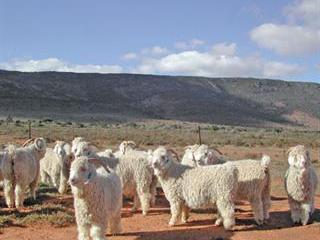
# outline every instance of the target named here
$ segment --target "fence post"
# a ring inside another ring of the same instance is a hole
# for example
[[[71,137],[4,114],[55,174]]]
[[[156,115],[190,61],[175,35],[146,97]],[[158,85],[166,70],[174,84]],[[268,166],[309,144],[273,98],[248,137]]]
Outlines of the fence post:
[[[31,131],[31,122],[29,119],[28,124],[28,139],[31,139],[32,136]]]
[[[75,127],[73,122],[72,127],[72,141],[75,137]]]
[[[198,127],[198,131],[199,145],[203,144],[202,143],[201,136],[201,129],[199,125]]]

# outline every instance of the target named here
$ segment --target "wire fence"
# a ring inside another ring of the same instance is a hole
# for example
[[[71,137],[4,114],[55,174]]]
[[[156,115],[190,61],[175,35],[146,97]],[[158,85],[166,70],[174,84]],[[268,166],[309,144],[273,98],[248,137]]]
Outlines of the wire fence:
[[[84,126],[72,124],[56,125],[58,124],[28,123],[11,123],[9,124],[0,124],[0,144],[11,143],[17,144],[31,137],[45,137],[49,144],[59,140],[70,141],[77,136],[81,136],[98,145],[98,146],[117,145],[124,140],[132,140],[142,146],[161,145],[182,146],[192,145],[198,143],[202,143],[211,146],[231,145],[248,147],[261,146],[270,146],[283,147],[285,152],[288,147],[299,144],[303,144],[309,147],[316,148],[320,147],[319,131],[279,131],[267,129],[228,128],[200,128],[200,126],[196,126],[192,128],[186,128],[174,126],[166,127],[155,127],[151,128],[143,126],[126,127],[122,126],[104,127],[99,125],[91,126]]]

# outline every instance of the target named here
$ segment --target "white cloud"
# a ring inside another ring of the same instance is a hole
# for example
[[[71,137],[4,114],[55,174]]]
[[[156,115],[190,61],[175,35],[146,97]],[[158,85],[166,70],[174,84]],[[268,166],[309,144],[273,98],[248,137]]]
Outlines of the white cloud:
[[[169,53],[169,50],[166,48],[158,46],[153,46],[155,47],[147,48],[144,49],[140,52],[144,55],[161,56]]]
[[[138,57],[136,53],[131,52],[124,54],[122,57],[122,59],[127,60],[133,60],[137,58]]]
[[[271,78],[276,77],[289,76],[293,76],[297,74],[302,73],[304,70],[304,68],[299,66],[295,64],[288,64],[280,62],[269,62],[265,63],[263,71],[263,76]]]
[[[280,54],[287,55],[301,55],[309,53],[313,53],[320,50],[320,31],[312,29],[306,27],[285,25],[279,25],[268,23],[259,26],[251,31],[251,36],[252,40],[256,42],[259,46],[271,49]]]
[[[198,39],[193,39],[189,41],[185,41],[177,42],[175,44],[175,48],[179,49],[180,50],[190,50],[195,49],[205,44],[205,41]]]
[[[98,73],[117,73],[123,71],[122,67],[118,65],[99,65],[87,64],[83,65],[75,64],[70,64],[56,58],[47,58],[49,59],[35,60],[13,60],[9,62],[4,63],[0,63],[0,69],[20,71],[30,72],[39,71],[49,71],[72,72],[77,72],[81,73],[85,72]]]
[[[285,13],[288,17],[289,21],[294,23],[301,22],[306,25],[315,28],[320,28],[320,0],[298,0],[300,1],[295,1],[295,3],[290,5],[285,8]]]
[[[320,51],[320,0],[299,0],[285,7],[284,13],[288,21],[282,24],[266,23],[259,26],[253,29],[250,34],[252,40],[256,42],[261,47],[273,50],[274,51],[279,54],[286,55],[294,55],[296,56],[310,54],[314,54]]]
[[[191,43],[191,46],[195,47],[200,46],[205,44],[205,41],[198,39],[192,39],[190,43]]]
[[[134,72],[150,74],[166,74],[185,75],[196,76],[219,77],[285,77],[302,72],[302,69],[296,65],[287,64],[279,62],[268,62],[256,56],[251,56],[243,58],[232,55],[216,55],[215,53],[205,52],[194,51],[183,51],[179,53],[170,54],[164,57],[158,59],[156,58],[152,58],[144,59],[141,63],[135,70]]]
[[[149,57],[160,57],[170,53],[170,52],[167,48],[158,46],[152,46],[154,47],[146,48],[142,49],[141,51],[137,53],[133,52],[129,52],[123,55],[121,58],[125,60],[135,60],[144,58]]]
[[[212,49],[214,55],[222,55],[231,56],[235,55],[236,51],[236,44],[234,43],[229,44],[225,43],[218,43],[213,46]]]
[[[294,64],[289,64],[278,62],[270,62],[264,61],[260,56],[251,56],[242,58],[238,56],[227,54],[218,55],[212,52],[201,52],[195,50],[191,51],[184,51],[177,53],[171,54],[161,57],[149,57],[141,59],[140,64],[135,68],[126,69],[127,72],[137,73],[160,74],[188,75],[193,76],[222,77],[286,77],[301,73],[304,69]],[[39,60],[14,60],[4,63],[0,63],[0,69],[22,71],[28,72],[39,71],[79,72],[80,73],[86,72],[99,73],[117,73],[124,72],[124,68],[118,65],[98,65],[86,64],[82,65],[72,64],[63,61],[56,58],[50,58]]]

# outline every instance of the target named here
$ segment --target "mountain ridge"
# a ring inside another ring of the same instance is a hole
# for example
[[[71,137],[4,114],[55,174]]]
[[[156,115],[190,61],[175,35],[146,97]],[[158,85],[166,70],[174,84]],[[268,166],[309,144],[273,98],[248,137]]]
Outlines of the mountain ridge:
[[[0,99],[3,104],[0,105],[0,115],[5,116],[10,115],[18,117],[35,118],[43,117],[81,121],[129,121],[145,119],[164,119],[203,122],[231,125],[262,126],[274,126],[283,125],[317,127],[317,122],[320,118],[320,84],[309,82],[294,82],[282,80],[247,78],[216,78],[181,76],[131,74],[72,73],[68,72],[24,72],[0,70]]]

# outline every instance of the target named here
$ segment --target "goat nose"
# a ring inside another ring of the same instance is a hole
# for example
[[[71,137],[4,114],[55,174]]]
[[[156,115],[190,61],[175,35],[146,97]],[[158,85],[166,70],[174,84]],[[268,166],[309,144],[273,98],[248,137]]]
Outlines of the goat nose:
[[[71,178],[69,181],[72,186],[76,181],[74,178]]]

